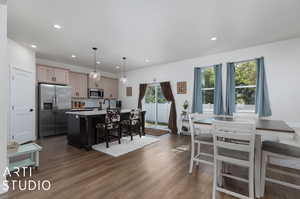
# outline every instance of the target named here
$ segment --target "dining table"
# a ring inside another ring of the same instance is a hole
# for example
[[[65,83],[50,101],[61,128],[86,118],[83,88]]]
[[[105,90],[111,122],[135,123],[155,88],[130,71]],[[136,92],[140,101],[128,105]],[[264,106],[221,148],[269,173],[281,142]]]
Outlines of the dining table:
[[[295,134],[295,130],[288,125],[285,121],[281,120],[258,119],[255,120],[256,125],[255,140],[255,193],[257,198],[262,197],[261,186],[261,177],[262,155],[262,142],[265,140],[269,140],[278,141],[282,138],[284,139],[288,138],[289,139],[293,138]],[[229,121],[227,122],[238,120],[232,117],[228,117],[216,116],[218,117],[213,117],[198,119],[194,119],[194,123],[199,129],[204,128],[209,130],[212,129],[212,125],[214,120]]]

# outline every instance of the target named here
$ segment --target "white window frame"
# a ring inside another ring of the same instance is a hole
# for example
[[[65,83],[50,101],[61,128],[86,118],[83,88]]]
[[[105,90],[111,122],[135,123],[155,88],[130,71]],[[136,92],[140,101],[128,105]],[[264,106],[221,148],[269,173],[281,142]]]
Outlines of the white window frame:
[[[251,106],[251,109],[239,109],[239,106],[243,106],[243,104],[237,104],[236,102],[236,112],[239,113],[255,113],[255,103],[254,105],[246,105],[250,107]],[[255,88],[256,90],[256,85],[244,85],[242,86],[235,86],[235,92],[236,94],[236,89],[241,88]],[[252,60],[247,60],[249,61],[242,61],[245,62],[249,62]],[[234,63],[237,64],[242,62],[237,62],[239,63]],[[236,68],[236,65],[235,66]]]
[[[213,112],[214,104],[203,104],[203,112],[206,113],[211,113]],[[202,96],[203,98],[203,91],[214,90],[215,88],[216,87],[210,88],[202,88],[204,87],[201,88]],[[209,68],[212,68],[213,70],[213,66],[209,66],[207,67],[203,67],[203,69],[202,73],[203,75],[203,71]]]

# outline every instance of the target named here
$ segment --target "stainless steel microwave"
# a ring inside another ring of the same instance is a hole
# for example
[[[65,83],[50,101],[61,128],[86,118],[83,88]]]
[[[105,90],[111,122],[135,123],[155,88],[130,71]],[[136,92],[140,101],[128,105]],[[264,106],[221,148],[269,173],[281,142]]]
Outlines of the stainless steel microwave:
[[[102,89],[90,88],[92,89],[88,89],[88,96],[89,98],[98,99],[102,99],[104,96],[104,90]]]

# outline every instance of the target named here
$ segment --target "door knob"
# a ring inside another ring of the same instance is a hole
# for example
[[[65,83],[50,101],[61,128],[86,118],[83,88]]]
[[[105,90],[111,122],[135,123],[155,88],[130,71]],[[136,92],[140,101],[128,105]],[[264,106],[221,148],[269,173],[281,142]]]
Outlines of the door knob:
[[[31,112],[32,112],[35,110],[33,109],[28,110]]]

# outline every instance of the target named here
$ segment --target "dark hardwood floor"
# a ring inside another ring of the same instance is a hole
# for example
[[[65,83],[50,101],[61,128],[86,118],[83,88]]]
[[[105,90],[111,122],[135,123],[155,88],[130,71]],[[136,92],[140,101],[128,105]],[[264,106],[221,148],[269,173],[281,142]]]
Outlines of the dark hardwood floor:
[[[211,199],[213,170],[211,166],[200,164],[199,168],[195,169],[192,175],[188,175],[189,157],[189,151],[178,153],[171,151],[174,147],[189,143],[188,137],[180,137],[172,135],[162,136],[161,141],[147,146],[142,149],[135,151],[117,158],[112,157],[99,152],[80,150],[68,145],[64,136],[48,138],[38,142],[44,148],[40,155],[40,168],[36,171],[34,170],[31,179],[40,180],[46,179],[52,181],[52,188],[48,191],[14,191],[10,190],[7,194],[1,196],[0,198],[27,199],[70,199],[84,198],[91,199],[151,199],[155,198],[174,199]],[[265,199],[296,199],[300,197],[300,192],[295,190],[267,183],[267,186]],[[17,179],[29,179],[29,177],[21,178],[14,176],[8,180]],[[243,189],[241,184],[232,183],[238,189]],[[228,199],[232,199],[232,197],[221,195],[221,198]]]

